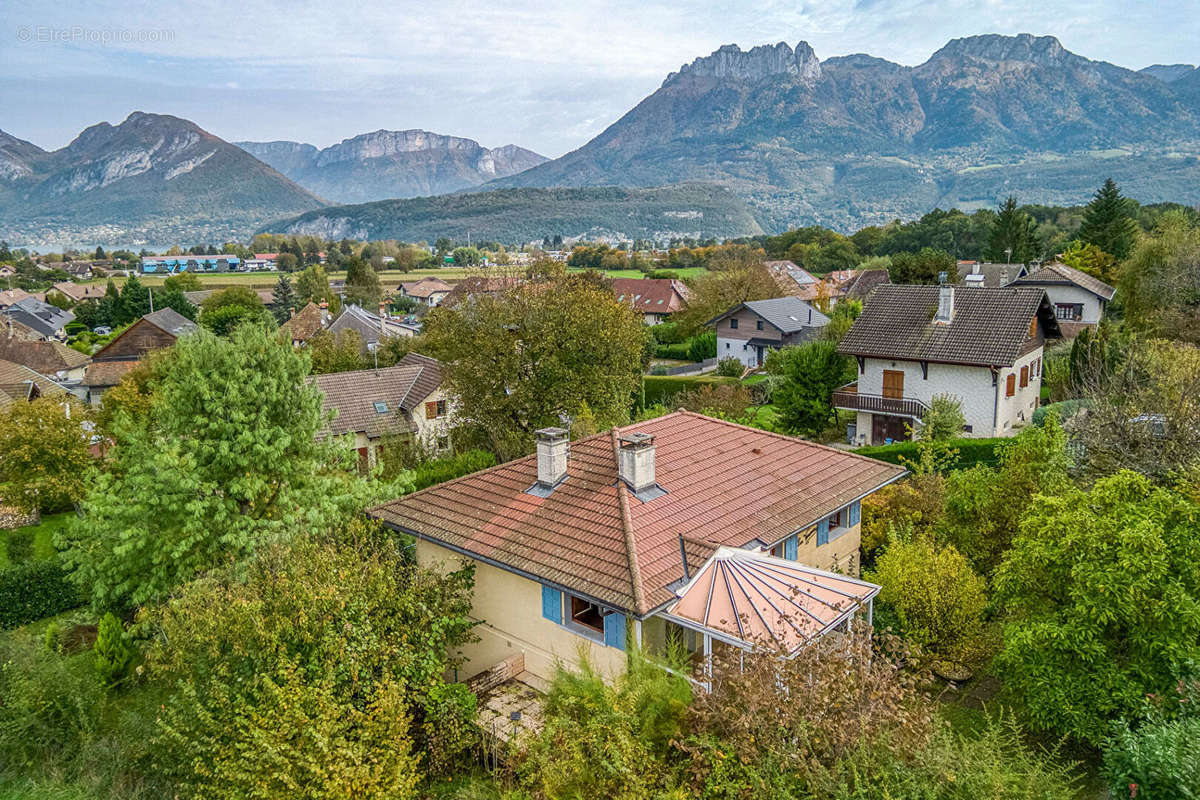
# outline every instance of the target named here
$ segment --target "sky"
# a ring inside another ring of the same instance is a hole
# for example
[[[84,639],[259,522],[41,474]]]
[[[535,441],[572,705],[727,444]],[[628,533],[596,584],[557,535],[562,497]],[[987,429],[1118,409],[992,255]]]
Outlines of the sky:
[[[2,0],[0,18],[0,129],[50,150],[66,145],[84,128],[103,120],[116,124],[135,110],[183,116],[225,140],[294,140],[323,147],[364,132],[416,128],[471,138],[489,147],[515,143],[553,158],[582,145],[655,90],[670,71],[729,42],[747,48],[764,43],[807,41],[821,58],[862,52],[908,65],[920,64],[949,39],[984,33],[1055,35],[1072,52],[1135,69],[1155,63],[1200,63],[1200,19],[1196,0],[796,0],[678,0],[509,0],[487,3],[470,0],[327,1],[286,0],[90,1]]]

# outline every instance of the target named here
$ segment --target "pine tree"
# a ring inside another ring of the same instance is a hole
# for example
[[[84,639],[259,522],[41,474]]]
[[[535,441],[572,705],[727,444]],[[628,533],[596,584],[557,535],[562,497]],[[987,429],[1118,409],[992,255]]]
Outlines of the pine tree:
[[[150,297],[148,288],[142,284],[136,275],[130,275],[121,291],[122,322],[133,322],[150,312]]]
[[[286,274],[281,274],[274,288],[271,310],[277,322],[282,324],[289,319],[296,306],[296,297],[289,278]]]
[[[1080,231],[1080,238],[1083,242],[1093,244],[1119,260],[1126,258],[1132,250],[1137,234],[1137,224],[1133,217],[1132,202],[1121,195],[1119,188],[1110,177],[1095,194],[1085,211]]]
[[[1009,196],[999,206],[996,219],[993,225],[985,255],[986,259],[997,262],[1018,263],[1027,263],[1038,256],[1039,248],[1035,222],[1028,214],[1020,210],[1015,197]]]

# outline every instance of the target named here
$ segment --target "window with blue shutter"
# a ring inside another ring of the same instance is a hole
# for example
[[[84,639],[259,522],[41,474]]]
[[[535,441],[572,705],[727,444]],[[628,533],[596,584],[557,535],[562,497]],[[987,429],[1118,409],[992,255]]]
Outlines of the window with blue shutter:
[[[859,501],[855,501],[850,507],[849,516],[849,525],[852,527],[860,523],[861,505]]]
[[[561,592],[551,587],[542,585],[542,616],[546,619],[558,624],[562,624],[562,603]]]
[[[798,539],[797,535],[793,535],[785,540],[784,553],[784,558],[795,561],[798,557]]]
[[[624,650],[626,642],[626,616],[618,612],[612,612],[604,617],[604,641],[606,646],[612,647]]]
[[[829,540],[829,533],[830,527],[828,518],[827,518],[820,521],[817,528],[817,545],[819,546],[827,544]]]

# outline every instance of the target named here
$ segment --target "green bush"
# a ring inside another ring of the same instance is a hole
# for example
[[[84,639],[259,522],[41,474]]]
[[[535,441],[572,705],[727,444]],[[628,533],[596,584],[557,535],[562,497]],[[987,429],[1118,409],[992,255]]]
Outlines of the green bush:
[[[56,559],[29,562],[0,571],[0,630],[16,627],[77,607],[82,604],[79,591],[68,579],[65,571]]]
[[[7,554],[10,565],[17,565],[30,561],[33,555],[34,545],[34,532],[31,527],[15,529],[8,535],[6,546]]]
[[[683,339],[678,323],[672,322],[663,322],[650,328],[651,331],[659,345],[664,345],[680,343]]]
[[[1058,414],[1060,421],[1065,421],[1070,418],[1076,413],[1089,405],[1089,400],[1079,398],[1061,401],[1037,408],[1032,415],[1032,424],[1036,426],[1042,426],[1048,414],[1052,411]]]
[[[663,344],[658,345],[655,350],[655,357],[663,359],[686,360],[690,360],[690,345],[686,342]]]
[[[745,369],[741,361],[733,357],[726,357],[719,360],[715,374],[726,377],[740,378]]]
[[[97,636],[92,652],[95,671],[103,684],[109,686],[116,685],[126,678],[132,666],[136,653],[126,634],[122,623],[112,612],[108,612],[99,622]]]
[[[709,331],[695,335],[688,340],[689,346],[689,356],[692,360],[697,362],[716,357],[717,353],[717,344],[715,331]]]
[[[1167,721],[1156,721],[1134,730],[1123,725],[1108,742],[1104,755],[1104,772],[1113,798],[1142,797],[1152,800],[1159,798],[1179,798],[1183,800],[1194,800],[1200,796],[1200,717]]]
[[[997,446],[1011,439],[1000,437],[998,438],[956,439],[946,440],[940,443],[947,447],[958,451],[958,456],[951,468],[957,470],[965,469],[981,464],[994,467],[998,462]],[[918,442],[899,442],[890,445],[870,446],[856,449],[857,454],[896,464],[904,463],[902,459],[913,461],[919,459]]]
[[[708,375],[700,376],[647,376],[643,378],[644,388],[644,398],[643,407],[658,405],[671,406],[671,399],[680,392],[692,390],[707,384],[713,384],[734,383],[735,379]]]
[[[449,457],[433,460],[421,465],[413,470],[414,491],[425,488],[493,466],[496,462],[495,457],[492,453],[481,450],[469,450]]]

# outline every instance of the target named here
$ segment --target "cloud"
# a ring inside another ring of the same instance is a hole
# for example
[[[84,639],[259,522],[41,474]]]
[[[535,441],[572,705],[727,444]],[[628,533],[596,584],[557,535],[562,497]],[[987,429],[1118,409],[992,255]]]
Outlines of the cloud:
[[[288,138],[325,145],[373,128],[419,127],[475,138],[488,145],[514,142],[554,156],[581,145],[658,86],[667,73],[725,43],[810,42],[821,59],[860,51],[905,64],[919,64],[950,38],[986,32],[1052,34],[1083,55],[1137,68],[1153,62],[1194,61],[1200,26],[1192,0],[1164,0],[1153,5],[1101,0],[1084,5],[1074,0],[765,0],[751,4],[738,0],[597,0],[581,1],[511,0],[503,5],[470,0],[375,2],[200,0],[189,4],[95,0],[87,4],[47,4],[42,0],[7,0],[0,9],[0,34],[11,38],[0,49],[0,79],[13,132],[45,146],[60,146],[101,116],[114,122],[135,108],[184,115],[227,139]],[[20,40],[18,30],[79,32],[50,40]]]

